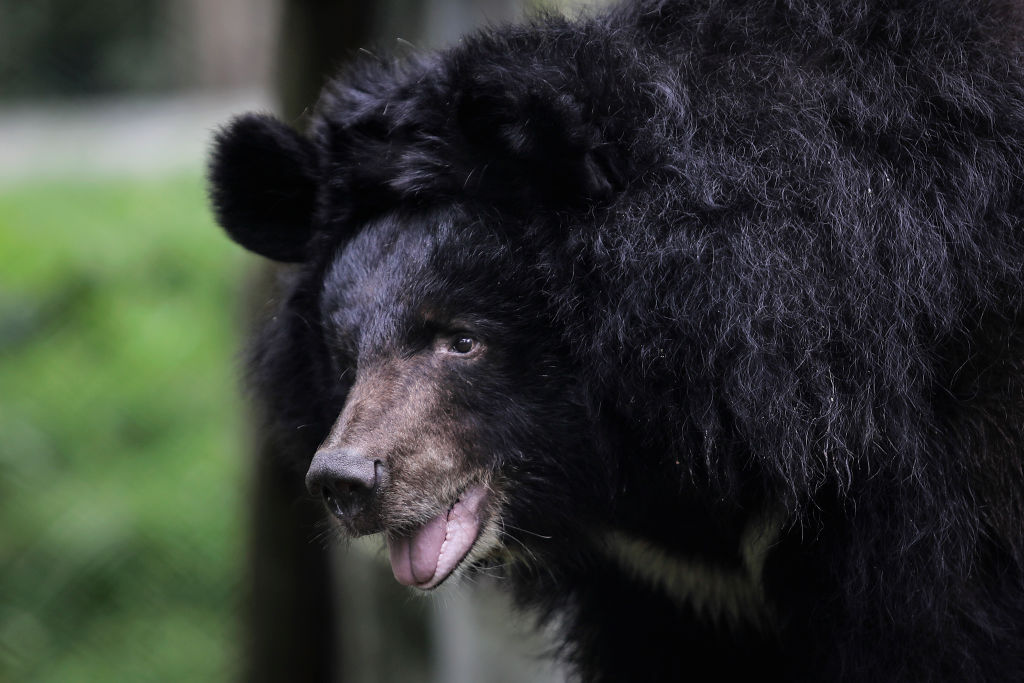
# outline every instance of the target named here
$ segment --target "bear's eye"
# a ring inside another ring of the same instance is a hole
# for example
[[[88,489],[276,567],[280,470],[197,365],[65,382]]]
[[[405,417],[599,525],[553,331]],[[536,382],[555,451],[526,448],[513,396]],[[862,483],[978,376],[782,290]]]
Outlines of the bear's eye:
[[[466,336],[459,336],[451,345],[450,350],[455,353],[464,354],[470,353],[476,346],[476,341],[472,337]]]

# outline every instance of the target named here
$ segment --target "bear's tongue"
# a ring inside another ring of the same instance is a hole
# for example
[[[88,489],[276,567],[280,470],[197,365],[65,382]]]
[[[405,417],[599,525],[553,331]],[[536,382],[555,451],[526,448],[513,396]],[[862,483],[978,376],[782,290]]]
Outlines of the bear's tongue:
[[[426,589],[435,587],[449,575],[467,554],[476,540],[480,530],[479,508],[486,495],[486,487],[479,485],[467,490],[450,510],[444,511],[408,536],[388,539],[391,566],[396,580],[405,585]]]

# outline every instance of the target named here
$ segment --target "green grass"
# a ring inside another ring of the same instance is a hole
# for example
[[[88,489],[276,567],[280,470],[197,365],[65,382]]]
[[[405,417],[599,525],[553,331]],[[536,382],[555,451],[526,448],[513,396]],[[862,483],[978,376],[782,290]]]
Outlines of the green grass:
[[[245,475],[240,444],[243,428],[237,396],[237,354],[241,293],[246,257],[215,228],[208,216],[199,174],[169,179],[41,182],[0,190],[0,681],[197,681],[230,679],[238,659],[236,616],[244,538],[242,524]]]

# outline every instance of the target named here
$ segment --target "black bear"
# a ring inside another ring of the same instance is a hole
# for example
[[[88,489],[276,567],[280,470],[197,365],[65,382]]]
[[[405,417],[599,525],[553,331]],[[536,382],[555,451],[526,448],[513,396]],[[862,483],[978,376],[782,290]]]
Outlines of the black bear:
[[[266,115],[242,115],[218,134],[211,164],[211,196],[219,222],[243,247],[292,266],[279,309],[253,342],[252,377],[267,414],[345,534],[384,533],[397,581],[430,590],[457,573],[486,568],[562,631],[565,655],[583,680],[1024,681],[1024,16],[1014,0],[748,0],[640,0],[574,21],[547,17],[474,35],[447,51],[394,61],[369,58],[327,85],[304,134]]]

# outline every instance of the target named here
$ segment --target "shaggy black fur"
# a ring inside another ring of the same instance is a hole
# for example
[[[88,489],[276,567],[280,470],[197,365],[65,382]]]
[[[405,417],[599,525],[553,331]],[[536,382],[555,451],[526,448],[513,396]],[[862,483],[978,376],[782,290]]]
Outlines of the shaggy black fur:
[[[643,0],[579,22],[550,19],[475,35],[451,50],[413,60],[363,63],[324,88],[308,139],[263,116],[239,118],[219,136],[210,177],[221,224],[243,245],[279,260],[297,261],[286,299],[257,341],[253,377],[270,414],[304,466],[339,414],[351,383],[365,367],[411,356],[424,308],[472,321],[494,356],[446,388],[476,441],[461,457],[494,480],[511,563],[504,568],[522,601],[560,619],[569,656],[587,681],[729,679],[736,676],[823,681],[1024,681],[1024,26],[1013,2],[798,0],[733,2]]]

